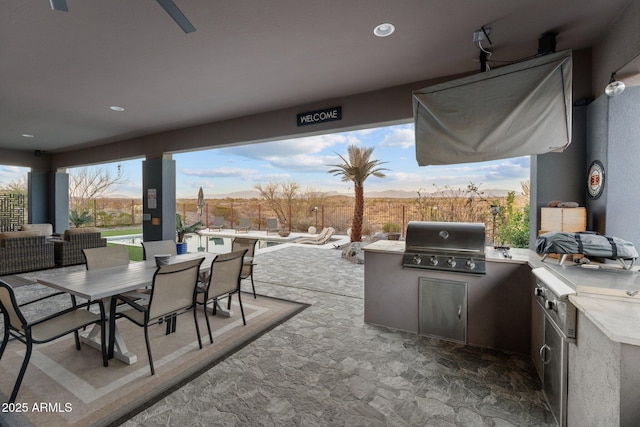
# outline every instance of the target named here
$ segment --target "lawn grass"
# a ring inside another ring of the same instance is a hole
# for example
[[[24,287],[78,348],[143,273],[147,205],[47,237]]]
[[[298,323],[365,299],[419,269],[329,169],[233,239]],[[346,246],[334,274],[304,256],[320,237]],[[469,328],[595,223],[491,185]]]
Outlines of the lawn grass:
[[[131,229],[112,229],[102,230],[101,232],[101,236],[104,237],[121,236],[133,234],[142,234],[142,229],[140,228],[133,228]]]
[[[135,234],[142,234],[142,228],[131,228],[129,229],[109,229],[101,231],[101,237],[123,236]],[[129,254],[129,259],[132,261],[143,261],[143,249],[141,246],[127,245],[123,245],[126,247]],[[116,244],[107,244],[111,246]]]
[[[142,261],[143,259],[143,250],[142,246],[127,245],[123,245],[127,250],[129,254],[129,259],[132,261]],[[108,243],[108,246],[113,246],[118,245],[113,243]]]

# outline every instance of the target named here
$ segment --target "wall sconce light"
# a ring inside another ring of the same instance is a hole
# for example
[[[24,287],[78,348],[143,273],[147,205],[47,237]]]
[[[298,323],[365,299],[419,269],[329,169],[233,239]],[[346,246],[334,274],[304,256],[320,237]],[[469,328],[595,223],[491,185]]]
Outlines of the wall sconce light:
[[[620,94],[624,91],[626,86],[623,82],[615,80],[615,73],[612,73],[611,77],[609,82],[605,88],[605,93],[606,95],[611,97],[616,96]]]

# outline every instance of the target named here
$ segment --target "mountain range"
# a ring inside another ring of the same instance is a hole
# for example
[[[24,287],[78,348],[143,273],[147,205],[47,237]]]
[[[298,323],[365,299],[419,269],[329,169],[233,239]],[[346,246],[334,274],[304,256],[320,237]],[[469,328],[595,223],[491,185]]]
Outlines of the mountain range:
[[[387,198],[410,199],[414,199],[418,197],[418,193],[416,191],[394,190],[387,190],[383,191],[377,191],[365,192],[365,198]],[[207,195],[206,199],[222,199],[226,198],[239,199],[243,199],[260,198],[260,193],[256,190],[247,190],[249,191],[244,191]],[[481,189],[485,197],[506,197],[510,190],[500,189]],[[324,196],[346,196],[353,197],[353,192],[338,192],[332,191],[330,192],[324,192]],[[425,195],[432,194],[434,193],[427,193],[422,195]]]

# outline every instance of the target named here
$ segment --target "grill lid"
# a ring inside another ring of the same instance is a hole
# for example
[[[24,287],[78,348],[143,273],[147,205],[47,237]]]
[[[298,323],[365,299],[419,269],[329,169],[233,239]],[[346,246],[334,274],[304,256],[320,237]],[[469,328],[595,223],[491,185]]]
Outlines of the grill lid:
[[[405,252],[450,252],[460,254],[466,254],[484,257],[485,247],[485,225],[481,223],[447,222],[410,221],[407,227]]]

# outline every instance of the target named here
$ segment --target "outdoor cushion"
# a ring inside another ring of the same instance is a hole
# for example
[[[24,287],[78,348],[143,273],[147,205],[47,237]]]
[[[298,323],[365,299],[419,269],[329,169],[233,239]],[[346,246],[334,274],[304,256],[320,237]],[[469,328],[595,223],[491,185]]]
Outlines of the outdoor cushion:
[[[53,228],[52,224],[46,223],[42,223],[40,224],[22,224],[21,229],[23,231],[37,231],[41,233],[42,235],[47,236],[51,236],[53,233]]]
[[[11,239],[27,237],[39,236],[43,235],[40,232],[36,231],[10,231],[8,232],[4,232],[0,233],[0,245],[4,245],[4,240],[7,239]]]
[[[86,228],[72,228],[65,230],[64,235],[64,240],[69,240],[68,236],[73,235],[91,233],[98,233],[101,231],[97,228],[93,227],[88,227]]]

